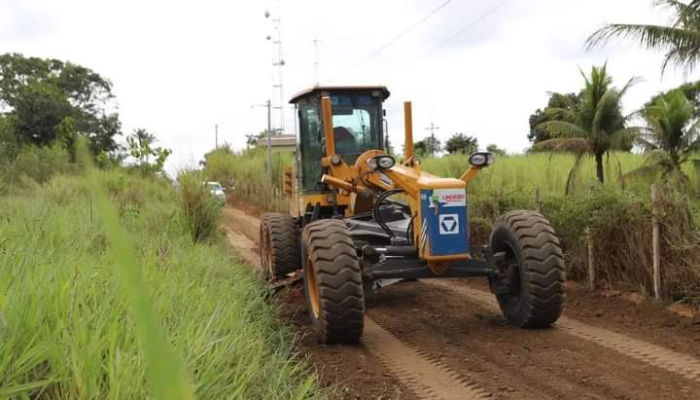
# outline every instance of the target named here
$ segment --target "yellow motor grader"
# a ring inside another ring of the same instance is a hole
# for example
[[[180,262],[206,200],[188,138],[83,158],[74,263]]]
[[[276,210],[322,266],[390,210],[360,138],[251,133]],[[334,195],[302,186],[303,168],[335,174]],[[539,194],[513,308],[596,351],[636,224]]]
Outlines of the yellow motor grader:
[[[420,159],[414,154],[411,103],[404,103],[405,123],[405,155],[401,162],[388,153],[383,103],[389,96],[387,87],[314,87],[291,98],[297,112],[299,133],[295,167],[285,171],[285,191],[291,200],[289,215],[269,213],[262,217],[260,232],[261,263],[266,277],[271,280],[283,279],[291,273],[301,270],[309,313],[320,341],[326,343],[355,343],[362,337],[366,297],[388,284],[407,279],[486,277],[507,319],[516,326],[530,328],[549,326],[559,318],[563,304],[565,272],[559,241],[549,222],[538,212],[522,210],[510,212],[495,219],[489,244],[470,245],[468,232],[467,187],[480,171],[495,161],[490,153],[478,152],[469,157],[470,166],[459,179],[437,177],[421,171]]]

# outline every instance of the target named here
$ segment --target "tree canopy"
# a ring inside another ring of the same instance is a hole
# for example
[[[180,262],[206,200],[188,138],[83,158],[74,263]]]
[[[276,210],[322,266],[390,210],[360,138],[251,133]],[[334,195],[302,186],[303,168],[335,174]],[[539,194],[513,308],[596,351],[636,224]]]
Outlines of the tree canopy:
[[[450,154],[462,153],[463,154],[472,154],[478,150],[478,139],[472,136],[467,136],[462,133],[455,133],[446,141],[445,146],[445,150]]]
[[[700,122],[695,115],[696,110],[693,103],[687,99],[681,90],[677,90],[657,99],[653,104],[642,111],[642,115],[648,126],[636,137],[637,144],[644,149],[647,155],[647,160],[644,166],[635,172],[636,174],[661,171],[664,176],[672,174],[684,175],[681,169],[681,165],[690,161],[700,164],[700,159],[692,159],[700,149]]]
[[[573,112],[565,109],[549,108],[544,111],[549,114],[562,115],[562,120],[554,120],[542,123],[538,127],[549,134],[553,138],[541,142],[534,146],[533,150],[544,150],[564,152],[573,152],[576,156],[576,162],[569,175],[567,186],[567,192],[570,188],[583,156],[590,155],[595,158],[596,170],[596,176],[600,182],[604,183],[604,175],[603,156],[609,151],[619,149],[628,149],[631,142],[639,130],[633,127],[626,127],[628,118],[622,114],[622,99],[630,87],[635,83],[636,79],[632,78],[621,88],[614,87],[612,78],[607,72],[607,64],[600,67],[592,67],[590,76],[581,71],[585,84],[581,94],[581,103],[579,108]]]
[[[12,119],[15,127],[15,133],[22,142],[42,146],[48,145],[58,138],[58,126],[67,118],[71,118],[75,132],[89,139],[91,151],[95,154],[111,152],[119,148],[114,137],[121,134],[121,124],[114,108],[111,82],[89,69],[73,63],[58,60],[24,56],[16,53],[0,55],[0,114]]]
[[[136,161],[136,167],[143,172],[154,172],[161,171],[168,157],[172,153],[170,149],[154,146],[156,140],[156,136],[145,129],[140,128],[135,130],[132,134],[127,137],[127,141],[129,153]]]
[[[535,144],[551,138],[550,134],[539,126],[547,121],[556,121],[565,120],[570,113],[575,113],[580,106],[581,102],[581,94],[573,93],[569,93],[563,94],[554,92],[550,94],[547,106],[543,109],[538,109],[530,116],[529,121],[530,131],[527,137],[531,143]],[[548,113],[544,111],[547,109],[558,109],[565,110],[568,112],[556,113]]]
[[[417,155],[423,157],[432,157],[441,151],[442,148],[440,140],[436,138],[434,134],[433,134],[423,140],[414,143],[414,150]]]

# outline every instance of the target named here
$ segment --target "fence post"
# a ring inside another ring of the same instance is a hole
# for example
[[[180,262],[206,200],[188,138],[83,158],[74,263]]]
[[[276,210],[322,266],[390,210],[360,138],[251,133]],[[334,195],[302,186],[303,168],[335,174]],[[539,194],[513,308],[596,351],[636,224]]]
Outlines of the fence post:
[[[652,212],[653,232],[652,239],[653,261],[653,283],[654,297],[657,302],[661,300],[661,267],[660,230],[660,222],[658,216],[658,188],[657,184],[653,184],[651,188],[652,206]]]
[[[591,233],[590,227],[587,227],[585,233],[586,231],[586,236],[588,252],[588,278],[589,288],[592,292],[596,290],[596,272],[594,256],[594,248]]]

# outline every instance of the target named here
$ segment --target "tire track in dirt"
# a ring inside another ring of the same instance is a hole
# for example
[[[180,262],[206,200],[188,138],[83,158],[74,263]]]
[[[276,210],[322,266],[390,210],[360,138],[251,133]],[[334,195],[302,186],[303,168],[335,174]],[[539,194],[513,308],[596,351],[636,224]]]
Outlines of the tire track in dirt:
[[[442,363],[432,358],[426,353],[412,346],[401,341],[394,335],[369,318],[365,318],[365,329],[362,341],[380,360],[383,364],[421,399],[453,399],[478,400],[491,398],[490,394],[465,378]]]
[[[562,316],[555,326],[561,331],[568,334],[597,344],[650,365],[654,366],[696,382],[700,382],[700,359],[643,341],[632,338],[603,328],[595,327],[567,317]],[[424,282],[427,284],[441,287],[465,296],[477,302],[489,310],[498,313],[502,312],[492,294],[479,290],[462,286],[456,286],[447,282],[436,281]]]
[[[422,281],[402,283],[385,288],[368,301],[368,315],[386,327],[404,342],[427,353],[455,371],[467,370],[470,381],[489,391],[496,398],[504,400],[623,399],[654,400],[662,398],[672,398],[680,400],[695,400],[700,386],[677,374],[673,374],[632,358],[621,356],[592,342],[567,335],[556,329],[525,330],[511,326],[501,315],[464,296],[442,288],[426,284]],[[449,281],[455,285],[461,282]]]
[[[362,342],[379,360],[403,385],[412,390],[418,399],[453,400],[478,400],[491,398],[490,394],[444,364],[434,359],[430,358],[428,354],[403,342],[370,318],[365,317],[365,326]],[[230,245],[238,250],[244,259],[255,268],[259,268],[259,261],[256,250],[257,233],[259,228],[259,220],[236,209],[228,207],[224,211],[224,218]]]

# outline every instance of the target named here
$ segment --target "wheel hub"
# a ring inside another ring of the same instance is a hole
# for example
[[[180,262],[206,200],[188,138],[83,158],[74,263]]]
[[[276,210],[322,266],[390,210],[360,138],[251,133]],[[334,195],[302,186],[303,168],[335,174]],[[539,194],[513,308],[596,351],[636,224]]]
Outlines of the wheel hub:
[[[317,319],[319,318],[320,310],[320,295],[318,287],[318,281],[314,267],[313,262],[309,259],[305,268],[304,269],[306,275],[307,283],[307,287],[309,298],[310,307],[314,317]]]

